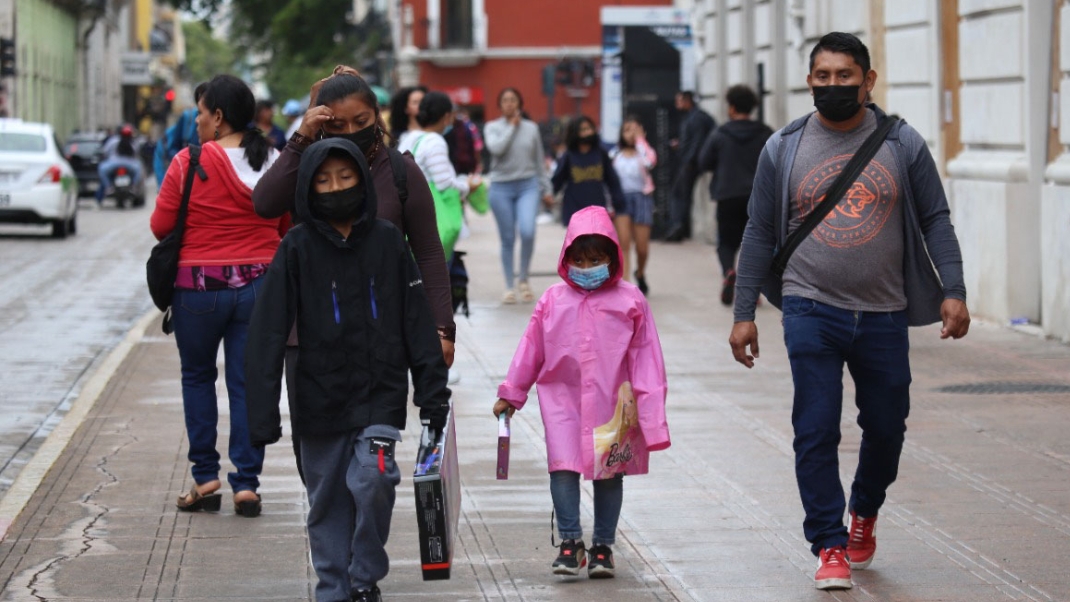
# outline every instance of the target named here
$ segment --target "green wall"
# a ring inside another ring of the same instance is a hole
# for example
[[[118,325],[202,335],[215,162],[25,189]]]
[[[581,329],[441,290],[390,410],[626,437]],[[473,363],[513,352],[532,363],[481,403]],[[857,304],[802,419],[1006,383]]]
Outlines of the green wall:
[[[15,116],[28,121],[42,121],[52,124],[62,142],[79,124],[78,83],[77,70],[77,19],[73,14],[56,6],[47,0],[15,0],[16,53]]]

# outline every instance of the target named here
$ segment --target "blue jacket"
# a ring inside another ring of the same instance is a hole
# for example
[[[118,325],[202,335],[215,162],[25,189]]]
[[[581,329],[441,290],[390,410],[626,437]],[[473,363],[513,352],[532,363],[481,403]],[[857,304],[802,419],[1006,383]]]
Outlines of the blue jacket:
[[[175,155],[192,143],[198,143],[198,138],[195,120],[199,111],[196,107],[192,107],[182,112],[176,122],[166,130],[165,134],[156,144],[153,160],[153,168],[157,179],[158,185],[162,185],[163,180],[171,161]]]
[[[950,211],[936,165],[921,134],[901,120],[889,133],[884,142],[893,154],[904,200],[904,285],[907,302],[908,323],[914,327],[941,321],[940,306],[946,298],[966,300],[961,252],[950,218]],[[749,219],[744,235],[737,273],[734,321],[753,321],[759,292],[763,292],[778,309],[781,301],[781,280],[770,270],[776,250],[787,240],[789,217],[789,178],[808,115],[793,122],[769,138],[761,154],[748,207]],[[869,104],[879,119],[886,114],[874,104]]]

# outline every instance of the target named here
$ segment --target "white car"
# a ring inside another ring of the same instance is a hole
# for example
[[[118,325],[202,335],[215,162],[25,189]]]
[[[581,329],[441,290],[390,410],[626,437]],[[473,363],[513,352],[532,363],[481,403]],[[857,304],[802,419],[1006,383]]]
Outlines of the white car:
[[[63,155],[51,126],[47,124],[27,122],[17,119],[1,118],[0,123],[0,223],[27,223],[52,224],[52,237],[63,238],[76,231],[78,185],[75,173]]]

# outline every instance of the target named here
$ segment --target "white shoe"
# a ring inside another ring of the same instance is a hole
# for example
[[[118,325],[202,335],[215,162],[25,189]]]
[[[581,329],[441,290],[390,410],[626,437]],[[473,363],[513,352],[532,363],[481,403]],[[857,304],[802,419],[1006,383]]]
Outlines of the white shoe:
[[[449,368],[448,373],[448,384],[452,385],[458,383],[461,379],[461,374],[458,369],[454,368]]]

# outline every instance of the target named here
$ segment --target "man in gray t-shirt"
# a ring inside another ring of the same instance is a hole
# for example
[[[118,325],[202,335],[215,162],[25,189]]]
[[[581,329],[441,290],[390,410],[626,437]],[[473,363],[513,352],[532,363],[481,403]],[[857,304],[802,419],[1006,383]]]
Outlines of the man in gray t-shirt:
[[[851,571],[868,567],[876,552],[875,523],[889,486],[896,480],[909,409],[910,372],[908,326],[943,321],[942,338],[960,338],[967,333],[970,320],[966,305],[960,252],[936,166],[921,136],[903,121],[894,125],[876,154],[833,209],[801,243],[788,261],[781,285],[770,277],[774,252],[822,201],[828,189],[885,115],[876,105],[864,105],[876,79],[866,46],[854,35],[836,32],[824,36],[812,50],[808,80],[817,112],[790,124],[769,139],[760,158],[748,207],[749,219],[738,264],[733,329],[729,340],[735,359],[750,369],[759,355],[755,308],[760,290],[783,310],[784,335],[795,389],[792,414],[797,481],[805,514],[803,531],[820,563],[814,578],[818,590],[852,588]],[[846,364],[854,381],[862,441],[848,505],[840,480],[838,450],[843,400],[843,368]],[[844,510],[850,513],[850,529],[844,528]]]
[[[904,249],[901,186],[895,171],[895,160],[887,146],[882,146],[836,207],[798,247],[784,274],[783,295],[804,297],[843,309],[874,312],[900,311],[907,307],[902,270]],[[789,232],[794,231],[824,198],[826,192],[877,125],[876,114],[867,110],[860,125],[848,131],[837,131],[823,124],[817,114],[811,115],[804,128],[789,179]]]

